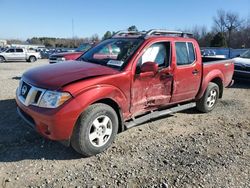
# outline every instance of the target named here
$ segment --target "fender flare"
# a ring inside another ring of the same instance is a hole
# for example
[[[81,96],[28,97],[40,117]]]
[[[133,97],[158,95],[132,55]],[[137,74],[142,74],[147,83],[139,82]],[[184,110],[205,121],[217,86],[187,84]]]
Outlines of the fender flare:
[[[118,88],[114,86],[106,84],[102,84],[104,85],[98,85],[86,88],[73,97],[75,98],[82,109],[82,111],[81,113],[92,104],[97,102],[98,101],[106,99],[109,99],[115,102],[120,109],[122,114],[124,115],[124,113],[128,112],[130,103],[129,102],[125,94]]]
[[[196,100],[200,99],[204,94],[204,92],[205,92],[207,88],[209,83],[215,79],[217,78],[221,80],[222,81],[222,85],[224,85],[224,76],[222,72],[218,69],[217,69],[215,70],[214,70],[208,73],[204,79],[203,80],[199,91],[196,97]],[[223,89],[223,86],[222,87]]]

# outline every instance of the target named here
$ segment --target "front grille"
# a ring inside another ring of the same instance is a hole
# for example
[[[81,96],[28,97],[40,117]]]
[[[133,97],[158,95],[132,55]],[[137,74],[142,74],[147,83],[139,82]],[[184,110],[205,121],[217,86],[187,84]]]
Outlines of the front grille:
[[[26,106],[33,105],[38,105],[41,99],[41,98],[45,91],[45,89],[38,88],[31,85],[27,83],[22,80],[21,79],[20,84],[17,92],[17,96],[20,101]]]
[[[49,60],[57,60],[57,58],[62,58],[64,56],[56,55],[52,55],[54,56],[50,56]]]
[[[57,60],[57,57],[50,57],[49,60]]]
[[[29,92],[31,88],[32,87],[24,82],[23,83],[21,87],[20,93],[23,98],[26,99]]]

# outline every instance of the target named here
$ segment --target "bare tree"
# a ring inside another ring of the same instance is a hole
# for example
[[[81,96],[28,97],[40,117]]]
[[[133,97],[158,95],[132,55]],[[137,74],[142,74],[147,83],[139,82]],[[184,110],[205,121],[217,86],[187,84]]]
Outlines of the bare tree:
[[[226,12],[223,10],[221,9],[217,11],[217,16],[215,17],[213,17],[214,24],[213,29],[215,31],[218,33],[218,32],[225,33],[226,31]]]
[[[213,30],[217,32],[217,33],[221,33],[222,37],[220,37],[224,40],[224,38],[227,39],[225,42],[227,42],[227,46],[230,47],[231,47],[231,37],[233,32],[238,30],[242,25],[244,21],[240,18],[238,14],[233,12],[226,12],[223,10],[218,10],[217,12],[217,16],[213,18],[214,22]],[[223,40],[222,43],[224,43]]]
[[[236,13],[231,12],[227,12],[226,15],[225,26],[227,30],[228,34],[228,46],[231,47],[231,39],[232,33],[233,31],[237,31],[242,25],[244,21],[245,20],[240,19],[239,15]]]

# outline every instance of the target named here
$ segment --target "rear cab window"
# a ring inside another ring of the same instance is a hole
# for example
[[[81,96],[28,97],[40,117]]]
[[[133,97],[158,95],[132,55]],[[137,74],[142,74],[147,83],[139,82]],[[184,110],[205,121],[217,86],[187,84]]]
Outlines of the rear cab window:
[[[176,54],[176,58],[177,66],[188,65],[193,64],[193,63],[196,59],[196,57],[193,43],[191,42],[175,42]]]

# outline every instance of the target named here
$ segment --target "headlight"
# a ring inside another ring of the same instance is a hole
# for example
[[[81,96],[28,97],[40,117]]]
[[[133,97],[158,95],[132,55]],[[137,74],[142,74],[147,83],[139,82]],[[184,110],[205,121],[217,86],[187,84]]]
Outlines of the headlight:
[[[56,59],[59,61],[63,61],[67,60],[63,57],[60,57]]]
[[[43,95],[39,104],[39,107],[50,108],[56,108],[58,107],[64,103],[72,97],[69,93],[65,92],[48,91],[46,91]]]

